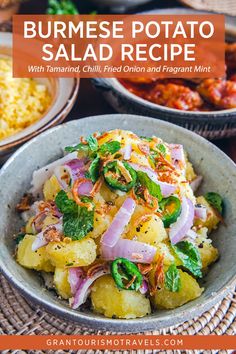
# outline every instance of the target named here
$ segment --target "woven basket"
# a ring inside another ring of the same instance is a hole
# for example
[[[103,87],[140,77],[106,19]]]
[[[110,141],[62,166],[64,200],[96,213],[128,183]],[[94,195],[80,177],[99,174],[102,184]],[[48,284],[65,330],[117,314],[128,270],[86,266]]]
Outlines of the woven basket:
[[[227,14],[232,16],[236,16],[236,1],[234,0],[180,0],[180,2],[192,8],[199,10],[214,11],[214,12]]]
[[[92,334],[96,335],[109,334],[116,334],[111,332],[97,331],[93,330],[51,315],[38,307],[33,305],[24,299],[7,281],[4,277],[0,275],[0,334],[25,335],[59,335],[63,334],[68,335],[81,335]],[[179,325],[152,332],[148,332],[144,333],[156,335],[167,334],[178,335],[176,334],[189,335],[207,335],[211,334],[220,335],[236,335],[236,294],[232,288],[232,293],[223,300],[208,311],[204,313],[199,317]],[[155,351],[155,353],[182,354],[208,354],[213,353],[224,354],[233,353],[233,350],[223,351],[173,351],[169,350],[167,351]],[[94,353],[98,354],[104,351],[71,351],[73,350],[65,351],[61,350],[57,351],[30,351],[26,353],[34,353],[38,354],[43,353],[53,354],[72,353]],[[23,351],[13,351],[5,350],[1,354],[16,353],[22,354],[27,352]],[[132,354],[136,353],[140,354],[143,353],[148,354],[152,351],[133,350]],[[114,352],[106,350],[105,353],[109,354]],[[114,351],[115,354],[123,353],[120,351]],[[128,354],[128,351],[124,351],[123,354]]]

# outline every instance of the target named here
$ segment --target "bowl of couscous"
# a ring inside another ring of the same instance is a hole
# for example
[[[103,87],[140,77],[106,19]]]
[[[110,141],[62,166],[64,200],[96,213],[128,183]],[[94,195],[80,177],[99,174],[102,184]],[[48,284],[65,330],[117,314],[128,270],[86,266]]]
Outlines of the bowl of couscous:
[[[63,121],[66,117],[72,108],[78,93],[79,81],[73,78],[42,78],[38,79],[26,78],[13,78],[12,71],[12,58],[11,54],[12,44],[12,35],[9,33],[4,33],[0,32],[0,125],[0,162],[4,161],[17,147],[34,136],[47,129]]]

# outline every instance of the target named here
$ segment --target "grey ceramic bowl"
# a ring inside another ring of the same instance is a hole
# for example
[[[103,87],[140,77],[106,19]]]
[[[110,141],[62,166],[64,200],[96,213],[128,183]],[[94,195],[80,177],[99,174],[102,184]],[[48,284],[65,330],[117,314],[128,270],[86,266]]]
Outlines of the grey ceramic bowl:
[[[115,78],[105,79],[107,78],[96,78],[91,80],[95,87],[102,92],[104,96],[109,103],[116,111],[120,113],[139,114],[157,118],[177,124],[195,132],[196,132],[206,138],[213,139],[227,137],[236,135],[236,109],[230,109],[218,111],[205,112],[193,111],[183,111],[163,106],[153,103],[141,98],[130,92]],[[147,14],[155,14],[159,15],[166,14],[189,14],[207,14],[207,12],[183,8],[171,8],[169,9],[156,9],[144,13]],[[236,41],[236,26],[235,17],[225,16],[225,22],[226,36],[229,41]]]
[[[166,122],[141,116],[123,115],[106,115],[92,117],[70,122],[49,130],[38,136],[20,148],[8,161],[0,171],[0,213],[1,217],[0,232],[1,245],[0,250],[0,269],[9,281],[28,299],[40,305],[53,313],[96,329],[105,329],[111,331],[139,332],[147,330],[155,330],[179,323],[199,315],[225,296],[236,277],[236,265],[235,260],[236,244],[236,167],[231,160],[212,144],[192,132]],[[66,302],[58,299],[54,293],[45,290],[37,274],[18,265],[13,257],[15,245],[12,236],[21,227],[21,221],[15,210],[15,206],[24,192],[29,189],[32,174],[34,170],[60,157],[64,146],[77,143],[81,135],[87,135],[97,130],[102,131],[117,128],[132,130],[136,133],[148,136],[154,134],[163,138],[168,142],[179,143],[184,145],[198,173],[204,176],[203,192],[210,191],[215,191],[224,196],[226,207],[226,220],[227,228],[221,226],[213,235],[213,243],[220,249],[220,260],[215,264],[204,280],[205,290],[201,297],[175,310],[161,311],[156,312],[149,316],[141,319],[125,320],[109,319],[91,312],[82,312],[69,308]]]

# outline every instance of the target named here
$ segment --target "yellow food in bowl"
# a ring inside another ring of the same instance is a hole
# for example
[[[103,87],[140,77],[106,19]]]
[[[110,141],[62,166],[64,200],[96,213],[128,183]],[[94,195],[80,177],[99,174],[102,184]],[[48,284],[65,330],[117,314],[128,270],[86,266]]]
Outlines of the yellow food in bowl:
[[[0,57],[0,140],[1,140],[19,132],[32,124],[41,118],[48,108],[52,100],[51,94],[49,92],[46,86],[47,85],[39,84],[36,80],[28,78],[12,78],[12,58],[8,57]]]
[[[111,131],[81,137],[80,142],[74,146],[66,146],[65,151],[69,153],[62,158],[34,171],[30,191],[36,199],[32,202],[32,194],[25,195],[17,206],[18,212],[23,212],[22,217],[26,223],[24,228],[16,238],[16,258],[18,263],[25,268],[51,273],[53,288],[59,297],[68,300],[74,310],[86,305],[93,311],[110,318],[137,318],[146,316],[160,309],[173,309],[199,297],[204,290],[198,282],[207,272],[210,265],[218,259],[218,251],[212,244],[209,234],[222,221],[223,201],[220,195],[214,192],[207,193],[203,196],[195,196],[197,175],[188,159],[183,146],[179,144],[170,144],[155,136],[147,137],[139,136],[129,131],[116,129]]]

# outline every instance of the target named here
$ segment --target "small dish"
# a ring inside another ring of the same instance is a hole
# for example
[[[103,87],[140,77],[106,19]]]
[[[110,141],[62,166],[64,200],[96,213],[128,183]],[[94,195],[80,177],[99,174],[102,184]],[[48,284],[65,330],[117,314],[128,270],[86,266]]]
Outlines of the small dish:
[[[122,113],[139,114],[161,119],[177,124],[195,132],[206,138],[213,139],[234,136],[236,135],[236,108],[208,112],[196,111],[183,111],[159,105],[148,101],[130,92],[115,78],[106,79],[101,78],[92,79],[93,85],[102,92],[105,98],[116,111]],[[193,10],[184,8],[170,8],[172,9],[153,10],[149,12],[145,12],[145,14],[155,14],[159,15],[164,14],[176,14],[180,15],[185,14],[206,14],[206,12]],[[228,41],[235,40],[236,36],[235,18],[229,16],[225,16],[226,26],[226,33]]]
[[[77,96],[79,87],[79,80],[71,78],[59,78],[57,79],[44,78],[40,79],[34,79],[38,82],[46,85],[52,96],[52,102],[48,109],[39,120],[18,133],[8,137],[0,141],[0,163],[7,159],[12,152],[23,143],[43,131],[63,121],[69,113],[73,106]],[[12,44],[12,34],[0,32],[0,54],[2,55],[11,56]]]
[[[0,233],[0,269],[9,281],[28,299],[45,308],[49,311],[62,317],[93,328],[121,332],[142,332],[148,330],[156,330],[177,324],[199,315],[207,310],[228,293],[236,278],[236,268],[235,261],[236,244],[235,240],[236,230],[236,187],[234,182],[236,177],[236,168],[234,163],[222,152],[212,144],[199,136],[185,129],[169,123],[147,117],[127,115],[106,115],[86,118],[64,124],[49,130],[29,141],[16,152],[0,170],[1,199],[0,212],[1,216]],[[37,274],[20,266],[12,256],[15,246],[15,242],[11,236],[18,231],[23,224],[15,210],[15,206],[27,189],[28,191],[33,171],[62,156],[62,149],[66,146],[76,144],[80,136],[87,136],[96,130],[103,131],[114,129],[118,127],[122,129],[131,130],[143,136],[157,135],[168,142],[180,143],[184,145],[193,164],[196,168],[198,174],[204,176],[203,189],[199,192],[214,191],[224,196],[226,215],[225,221],[228,229],[222,225],[214,232],[213,243],[219,250],[221,256],[218,262],[213,265],[210,271],[204,279],[204,285],[205,290],[201,297],[176,309],[156,312],[144,318],[132,320],[109,319],[88,310],[82,312],[68,308],[67,302],[61,300],[52,292],[45,290]]]

